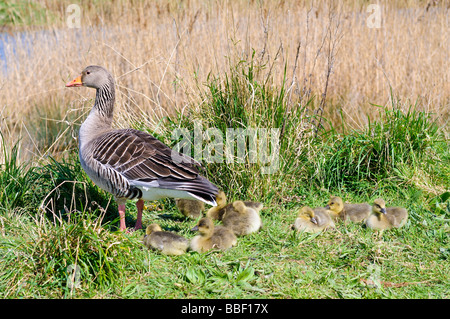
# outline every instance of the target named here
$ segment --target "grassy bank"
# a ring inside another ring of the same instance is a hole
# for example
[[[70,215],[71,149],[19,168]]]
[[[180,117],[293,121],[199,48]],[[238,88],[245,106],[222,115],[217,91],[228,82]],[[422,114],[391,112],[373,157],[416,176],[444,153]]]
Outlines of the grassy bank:
[[[22,164],[18,159],[18,147],[10,147],[3,143],[6,156],[0,171],[0,258],[0,297],[5,298],[330,298],[449,298],[449,192],[449,153],[447,131],[416,105],[411,105],[391,97],[392,107],[373,106],[379,114],[360,129],[326,127],[318,123],[328,121],[308,111],[311,101],[293,106],[289,102],[288,80],[279,88],[266,80],[266,69],[252,59],[240,61],[224,74],[213,76],[198,92],[204,101],[187,116],[182,111],[155,124],[140,115],[129,119],[132,126],[150,132],[173,147],[178,141],[171,138],[175,128],[186,128],[191,131],[200,123],[203,130],[213,127],[223,132],[228,128],[280,128],[278,169],[270,174],[262,174],[262,162],[253,163],[246,154],[244,163],[205,163],[207,176],[228,194],[231,199],[251,199],[263,202],[262,216],[264,227],[260,232],[239,239],[237,247],[224,252],[197,253],[190,252],[183,256],[169,257],[150,251],[142,245],[143,231],[126,234],[117,231],[117,207],[108,194],[97,188],[82,171],[75,151],[64,160],[43,160],[35,165]],[[314,235],[293,232],[290,227],[296,217],[296,209],[303,205],[324,206],[330,195],[339,195],[348,201],[369,201],[382,196],[389,204],[407,207],[410,217],[404,228],[386,231],[382,236],[358,224],[339,224],[336,230]],[[189,238],[195,236],[190,231],[196,221],[187,220],[178,212],[171,198],[148,204],[143,219],[144,226],[157,221],[164,229],[177,232]],[[127,223],[132,225],[135,214],[134,203],[128,203]],[[79,269],[80,278],[73,279],[73,268]]]

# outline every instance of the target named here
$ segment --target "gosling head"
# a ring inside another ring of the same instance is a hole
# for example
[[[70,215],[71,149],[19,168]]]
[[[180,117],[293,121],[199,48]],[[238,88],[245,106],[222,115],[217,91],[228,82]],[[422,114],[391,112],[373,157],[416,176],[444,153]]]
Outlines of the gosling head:
[[[207,218],[203,218],[199,220],[198,224],[191,229],[191,231],[198,231],[201,235],[210,233],[214,229],[214,225],[211,219]]]
[[[233,207],[240,213],[244,213],[246,208],[246,207],[243,201],[237,201],[233,202]]]
[[[344,206],[343,202],[341,198],[336,196],[332,196],[334,197],[331,197],[328,203],[325,207],[325,208],[330,210],[336,213],[340,213],[343,210]]]
[[[157,224],[153,224],[149,225],[146,229],[146,235],[149,235],[154,232],[158,231],[162,231],[161,227]]]
[[[78,87],[82,86],[94,88],[99,89],[105,86],[111,86],[114,82],[114,81],[110,73],[104,68],[100,66],[92,65],[85,68],[78,77],[71,81],[66,84],[66,87]]]
[[[307,206],[305,206],[301,208],[298,215],[301,218],[303,218],[311,221],[312,223],[317,224],[317,220],[315,217],[314,210]]]
[[[374,213],[379,213],[377,214],[383,213],[381,214],[386,214],[386,209],[385,202],[384,200],[379,198],[379,199],[374,200],[373,206],[372,208]]]
[[[223,191],[219,191],[217,195],[216,196],[216,200],[217,206],[221,207],[225,206],[227,201],[225,193]]]

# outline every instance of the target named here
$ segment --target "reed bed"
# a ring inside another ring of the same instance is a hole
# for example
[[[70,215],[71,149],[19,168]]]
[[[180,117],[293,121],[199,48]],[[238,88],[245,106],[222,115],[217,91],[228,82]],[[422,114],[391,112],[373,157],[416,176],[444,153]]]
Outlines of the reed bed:
[[[73,148],[77,127],[91,105],[94,92],[90,90],[71,90],[64,88],[64,84],[78,74],[86,65],[97,64],[105,66],[115,75],[118,87],[116,126],[127,126],[136,119],[143,118],[155,126],[164,117],[179,111],[184,114],[201,106],[209,75],[221,75],[240,60],[249,60],[253,53],[266,70],[265,76],[273,87],[285,87],[289,95],[287,102],[293,107],[302,107],[310,98],[318,101],[310,106],[312,112],[322,107],[324,116],[337,126],[341,124],[343,115],[351,126],[358,127],[367,124],[368,116],[376,118],[378,109],[371,104],[390,105],[392,95],[404,100],[419,101],[420,110],[433,113],[445,125],[448,119],[450,88],[449,73],[448,2],[398,1],[380,1],[375,9],[381,19],[378,28],[371,9],[362,1],[331,2],[259,1],[128,1],[90,3],[84,0],[77,4],[80,11],[79,27],[72,28],[71,11],[67,11],[71,1],[36,1],[18,1],[10,3],[12,26],[9,31],[15,35],[16,43],[4,40],[5,58],[0,75],[0,127],[7,141],[24,140],[20,153],[27,158],[58,154],[63,150]]]

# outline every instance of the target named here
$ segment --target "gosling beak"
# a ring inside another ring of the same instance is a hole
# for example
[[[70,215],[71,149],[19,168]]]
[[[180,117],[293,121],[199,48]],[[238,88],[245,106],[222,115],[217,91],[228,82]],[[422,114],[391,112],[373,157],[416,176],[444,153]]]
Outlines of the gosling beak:
[[[71,81],[66,84],[66,87],[79,87],[83,85],[82,81],[81,80],[81,75],[78,76],[78,77]]]
[[[324,208],[329,210],[330,208],[329,204],[328,206],[327,204]]]
[[[192,231],[198,231],[199,230],[198,226],[194,226],[191,230]]]
[[[382,208],[380,209],[381,213],[386,214],[387,212],[386,213],[386,208]]]
[[[315,224],[317,224],[317,221],[314,216],[313,218],[312,216],[311,221],[312,222]]]

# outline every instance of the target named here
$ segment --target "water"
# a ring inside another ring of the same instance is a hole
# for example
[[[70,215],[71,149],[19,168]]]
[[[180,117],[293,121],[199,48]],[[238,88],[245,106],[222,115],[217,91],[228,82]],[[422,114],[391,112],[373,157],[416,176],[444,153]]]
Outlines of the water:
[[[42,52],[42,47],[46,47],[46,53],[56,49],[57,46],[62,44],[61,40],[68,31],[67,29],[58,30],[26,31],[28,32],[0,33],[0,70],[6,75],[11,71],[8,64],[15,60],[26,61],[22,58],[31,58],[35,52],[34,51],[35,46],[38,44]],[[75,34],[74,39],[79,39],[81,36],[80,30],[76,29],[70,29],[70,32]],[[26,65],[20,65],[20,67],[26,67]]]

